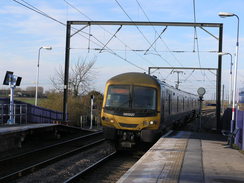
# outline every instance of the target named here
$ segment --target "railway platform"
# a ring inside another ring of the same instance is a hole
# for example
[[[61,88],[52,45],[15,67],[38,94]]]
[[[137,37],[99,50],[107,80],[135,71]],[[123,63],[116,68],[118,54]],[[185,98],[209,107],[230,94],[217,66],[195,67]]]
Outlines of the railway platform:
[[[47,142],[59,139],[67,134],[88,133],[89,133],[89,130],[82,129],[69,126],[51,123],[28,123],[30,124],[26,124],[18,125],[20,124],[12,125],[4,125],[0,126],[0,157],[5,156],[9,151],[18,153],[16,152],[20,151],[23,149],[23,145],[34,140],[41,139]]]
[[[118,181],[118,183],[177,183],[175,182],[184,183],[198,183],[202,182],[209,183],[244,183],[244,154],[236,150],[229,147],[225,138],[221,135],[208,133],[184,131],[180,131],[169,133],[159,139],[138,162],[127,171]]]
[[[42,128],[46,128],[50,127],[57,126],[56,124],[46,123],[42,123],[38,124],[31,124],[17,125],[13,125],[1,126],[0,129],[0,136],[3,135],[15,133],[29,131],[27,130],[32,130]]]
[[[23,143],[28,135],[29,136],[30,136],[34,134],[39,134],[40,136],[42,132],[44,136],[48,134],[46,133],[52,133],[54,132],[57,125],[55,124],[48,124],[43,123],[41,124],[26,124],[18,125],[20,124],[12,125],[6,125],[0,126],[0,153],[11,151],[13,152],[21,148]]]

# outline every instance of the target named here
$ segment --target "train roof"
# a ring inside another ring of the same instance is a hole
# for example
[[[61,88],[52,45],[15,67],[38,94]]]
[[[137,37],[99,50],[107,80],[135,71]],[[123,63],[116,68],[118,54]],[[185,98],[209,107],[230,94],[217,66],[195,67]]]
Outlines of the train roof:
[[[162,85],[172,89],[172,90],[177,91],[182,93],[183,92],[185,94],[191,95],[197,97],[199,96],[196,94],[191,93],[178,89],[173,86],[170,85],[163,81],[159,81],[160,83],[160,85]]]
[[[187,94],[197,96],[196,94],[188,93],[190,92],[183,91],[172,86],[163,81],[161,81],[155,77],[147,74],[146,73],[132,72],[127,72],[129,73],[125,73],[117,75],[111,78],[107,81],[107,85],[108,83],[111,84],[129,84],[142,83],[146,85],[157,86],[159,87],[160,85],[163,86],[170,88],[170,89],[178,92]]]
[[[153,85],[160,86],[160,85],[157,79],[145,73],[131,72],[127,72],[129,73],[125,73],[117,75],[111,78],[106,82],[111,84],[115,83],[126,84],[129,84],[142,83],[148,85]]]

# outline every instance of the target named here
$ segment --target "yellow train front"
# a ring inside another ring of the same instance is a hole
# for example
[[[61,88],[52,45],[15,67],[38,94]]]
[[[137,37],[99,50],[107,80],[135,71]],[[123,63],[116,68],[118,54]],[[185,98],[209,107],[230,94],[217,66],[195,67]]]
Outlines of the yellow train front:
[[[187,101],[180,91],[161,82],[154,77],[143,73],[125,73],[116,76],[107,81],[104,96],[104,98],[101,116],[102,120],[102,124],[105,136],[108,139],[115,140],[121,147],[130,148],[139,140],[143,142],[152,142],[157,139],[162,132],[162,130],[170,126],[184,117],[192,115],[197,107],[195,106],[189,107],[192,105],[185,106],[185,110],[180,110],[180,96],[182,95],[182,100],[186,102]],[[177,108],[172,104],[176,103],[176,95],[177,97]],[[194,101],[198,101],[195,97]]]

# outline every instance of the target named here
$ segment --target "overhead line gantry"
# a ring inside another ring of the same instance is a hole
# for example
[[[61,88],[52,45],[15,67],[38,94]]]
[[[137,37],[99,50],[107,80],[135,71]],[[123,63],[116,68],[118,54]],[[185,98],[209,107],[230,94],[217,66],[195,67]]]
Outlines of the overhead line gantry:
[[[122,26],[126,25],[127,26],[168,26],[189,27],[199,27],[213,37],[218,40],[218,52],[222,52],[223,32],[223,24],[221,23],[202,23],[180,22],[148,22],[140,21],[142,22],[134,21],[67,21],[66,28],[66,40],[65,59],[65,63],[64,84],[63,109],[63,120],[66,121],[67,119],[67,109],[68,93],[68,89],[69,67],[70,47],[71,29],[72,25],[83,25],[87,26],[96,25],[117,25]],[[216,91],[216,109],[217,129],[219,132],[222,128],[221,119],[220,121],[221,103],[221,82],[222,62],[222,58],[220,54],[218,57],[218,61]],[[209,27],[218,28],[219,30],[219,36],[217,37],[212,34],[203,27]],[[76,33],[80,32],[78,30]]]

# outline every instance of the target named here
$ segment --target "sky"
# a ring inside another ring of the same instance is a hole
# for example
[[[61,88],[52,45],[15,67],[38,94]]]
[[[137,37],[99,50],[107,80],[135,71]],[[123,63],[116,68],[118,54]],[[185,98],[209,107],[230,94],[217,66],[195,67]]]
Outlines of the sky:
[[[237,35],[237,17],[222,18],[218,16],[218,12],[230,12],[238,15],[240,22],[238,73],[238,88],[242,88],[244,81],[244,57],[242,44],[243,40],[242,21],[244,17],[244,0],[238,0],[153,0],[148,1],[136,0],[94,0],[90,1],[66,0],[24,0],[0,0],[0,64],[0,80],[3,79],[6,71],[13,71],[15,75],[22,77],[21,89],[30,86],[35,86],[37,71],[38,49],[43,46],[52,46],[52,50],[42,49],[40,53],[40,76],[39,85],[48,90],[53,88],[50,78],[55,76],[56,70],[60,67],[64,68],[65,54],[66,22],[71,20],[86,21],[106,21],[183,22],[223,23],[223,52],[231,53],[233,62],[235,58]],[[117,74],[128,72],[147,72],[149,67],[186,67],[209,68],[217,68],[218,56],[217,57],[218,41],[213,36],[218,37],[218,28],[205,28],[211,35],[202,29],[193,27],[137,26],[97,26],[93,25],[85,28],[71,38],[70,61],[71,67],[79,60],[85,60],[89,62],[95,58],[96,62],[93,71],[93,80],[90,87],[103,93],[106,81]],[[206,97],[214,100],[216,88],[216,71],[179,70],[165,69],[162,70],[152,70],[153,74],[171,85],[175,85],[177,80],[177,71],[179,71],[180,89],[195,93],[200,86],[206,88]],[[222,85],[224,85],[224,95],[227,100],[230,86],[230,55],[225,55],[222,61]],[[53,19],[48,18],[25,7],[26,5],[47,15]],[[83,25],[73,25],[72,33],[84,27]],[[5,88],[2,84],[0,88]]]

